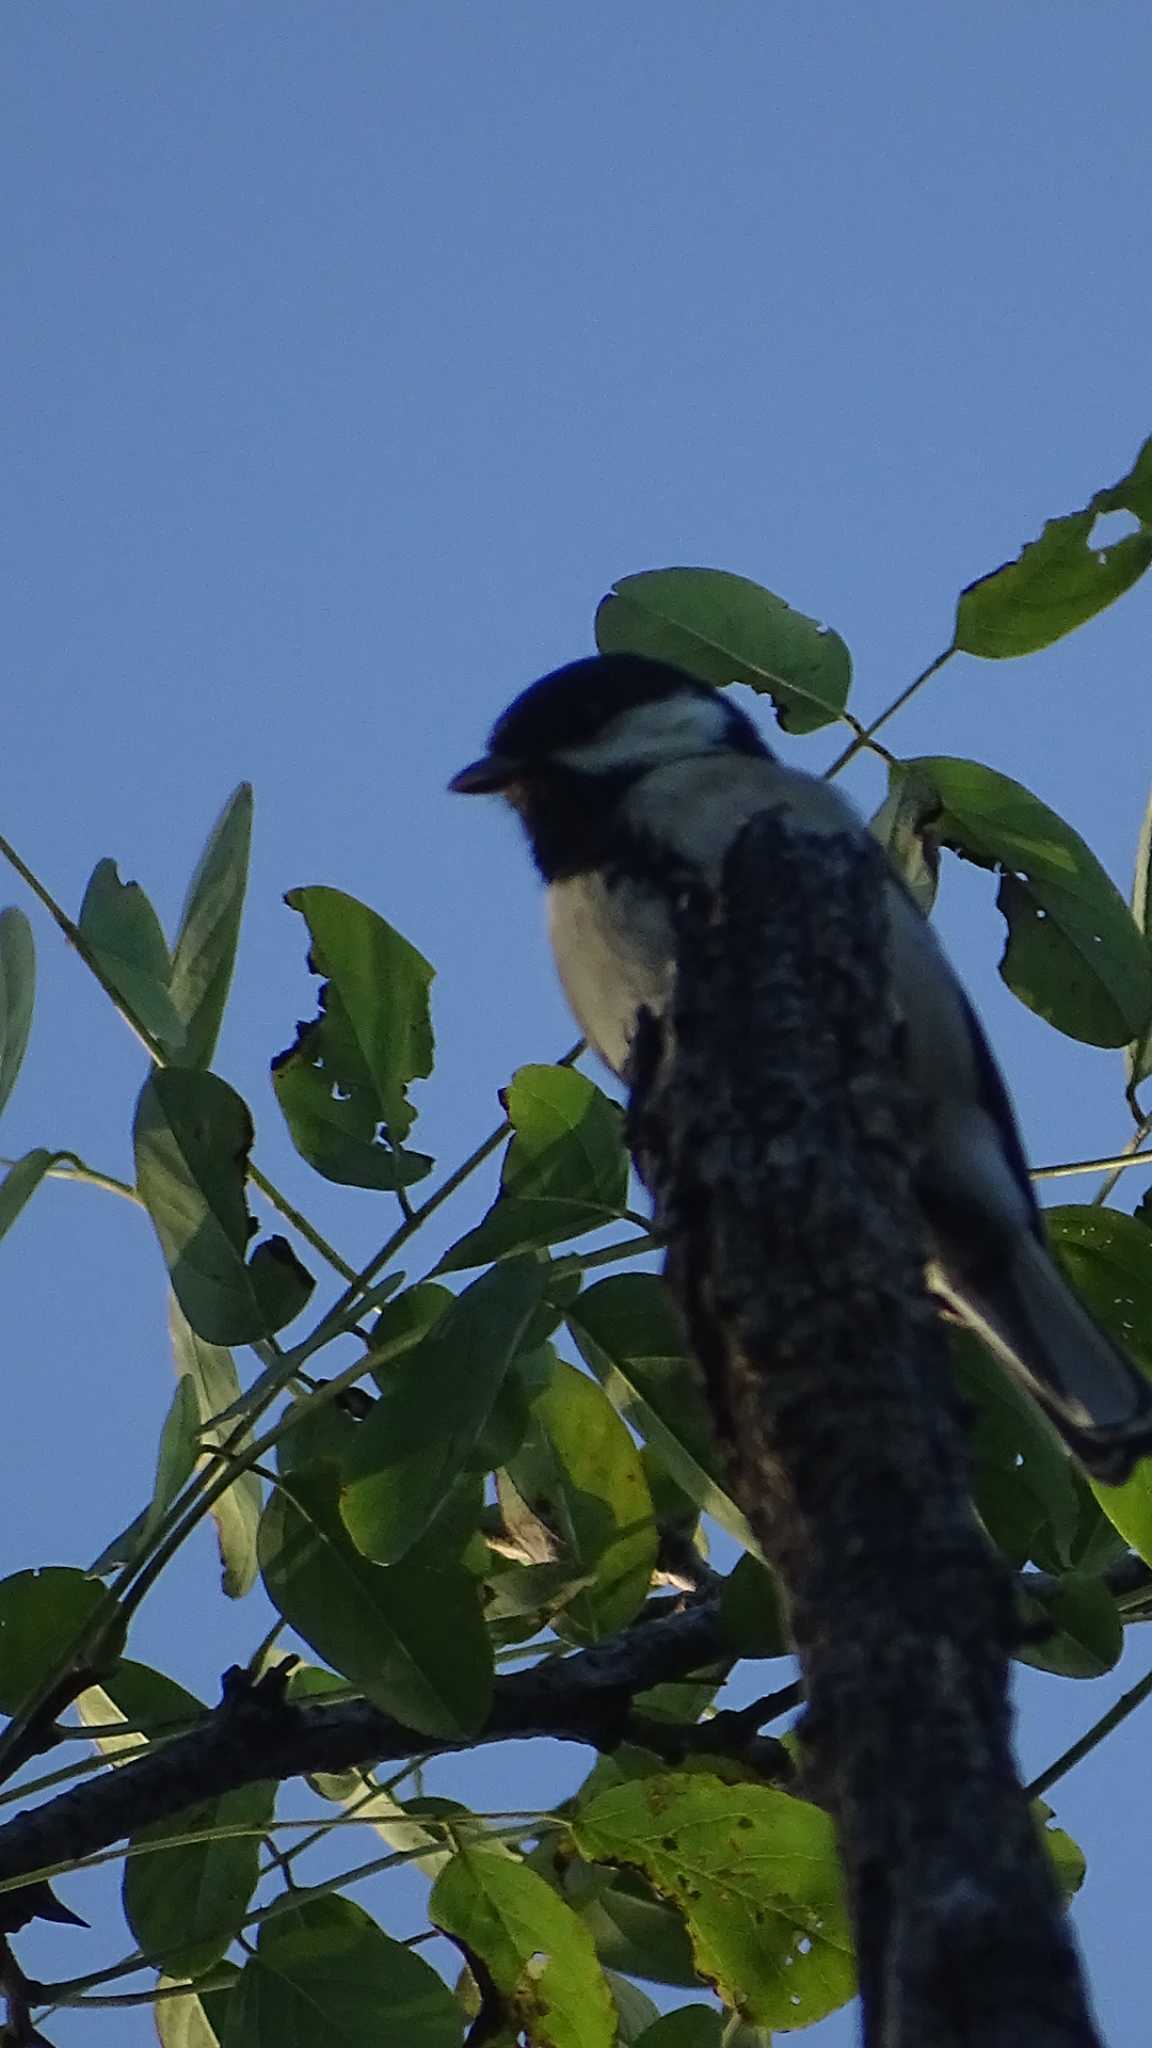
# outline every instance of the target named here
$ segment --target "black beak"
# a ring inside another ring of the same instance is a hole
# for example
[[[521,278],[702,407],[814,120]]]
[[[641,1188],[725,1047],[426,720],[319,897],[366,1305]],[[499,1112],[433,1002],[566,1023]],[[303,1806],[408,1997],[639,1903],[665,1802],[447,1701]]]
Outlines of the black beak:
[[[521,772],[519,764],[505,756],[490,754],[468,765],[452,778],[448,785],[450,792],[469,794],[486,794],[504,792],[519,776]]]

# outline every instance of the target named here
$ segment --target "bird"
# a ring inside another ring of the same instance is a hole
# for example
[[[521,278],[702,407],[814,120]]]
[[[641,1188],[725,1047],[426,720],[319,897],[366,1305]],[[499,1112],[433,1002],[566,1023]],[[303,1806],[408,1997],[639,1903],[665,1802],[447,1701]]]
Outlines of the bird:
[[[500,795],[518,814],[547,892],[550,939],[561,983],[585,1039],[615,1075],[627,1080],[630,1048],[644,1010],[658,1020],[670,1003],[677,962],[671,897],[687,873],[715,885],[738,832],[765,810],[804,834],[868,834],[849,800],[831,784],[780,762],[741,707],[723,691],[664,661],[619,651],[576,660],[536,680],[496,719],[485,754],[455,775],[448,787],[456,793]],[[1047,1244],[1010,1097],[975,1011],[928,921],[893,868],[883,884],[888,975],[905,1075],[922,1109],[926,1140],[916,1188],[931,1255],[930,1282],[950,1309],[978,1333],[1044,1411],[1090,1478],[1119,1485],[1152,1447],[1152,1385],[1092,1317],[1058,1269]]]

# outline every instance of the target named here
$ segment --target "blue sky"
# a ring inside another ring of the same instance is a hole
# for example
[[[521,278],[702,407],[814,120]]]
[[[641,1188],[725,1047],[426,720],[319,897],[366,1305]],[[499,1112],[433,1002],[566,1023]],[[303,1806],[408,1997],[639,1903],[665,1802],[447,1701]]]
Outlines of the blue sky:
[[[1149,16],[1134,0],[1094,11],[1059,0],[938,8],[663,4],[542,6],[536,0],[171,6],[7,3],[0,94],[4,325],[3,503],[8,688],[2,830],[74,911],[93,863],[111,853],[171,918],[210,819],[242,775],[256,783],[257,837],[244,946],[219,1066],[252,1101],[266,1167],[318,1207],[350,1256],[368,1253],[386,1230],[374,1197],[319,1193],[281,1136],[266,1069],[313,1001],[286,887],[322,880],[366,897],[436,962],[440,1076],[426,1091],[426,1146],[452,1161],[492,1124],[497,1090],[517,1063],[555,1053],[572,1037],[541,942],[537,892],[510,823],[443,791],[509,696],[541,670],[589,649],[595,601],[618,575],[684,561],[742,571],[840,629],[856,656],[855,709],[874,712],[949,639],[956,591],[1125,470],[1152,423],[1148,370]],[[127,1205],[54,1184],[0,1250],[9,1466],[28,1483],[9,1511],[0,1568],[89,1557],[146,1493],[169,1385],[160,1258]],[[1047,654],[1014,664],[955,663],[889,733],[897,750],[966,753],[1019,777],[1079,827],[1125,888],[1148,784],[1148,589]],[[1126,1135],[1118,1058],[1056,1039],[1001,988],[991,878],[951,864],[938,918],[1000,1049],[1037,1161],[1107,1150]],[[1111,2040],[1129,2040],[1146,1994],[1150,1723],[1135,1720],[1060,1790],[1056,1809],[1090,1857],[1078,1920]],[[3,1146],[67,1145],[122,1173],[141,1060],[119,1022],[42,923],[42,1003]],[[204,1691],[260,1631],[245,1609],[221,1612],[206,1544],[143,1616],[137,1649]],[[1048,1760],[1147,1664],[1139,1638],[1120,1672],[1092,1687],[1026,1676],[1020,1742],[1029,1766]],[[92,2014],[55,2025],[62,2043],[151,2039],[144,2016]],[[537,1761],[486,1759],[476,1797],[520,1804]],[[87,1937],[49,1938],[31,1962],[46,1973],[108,1959]],[[831,751],[821,739],[791,743],[789,759],[820,769]],[[843,2016],[809,2036],[827,2048],[853,2038]],[[883,794],[871,767],[853,785],[869,807]]]

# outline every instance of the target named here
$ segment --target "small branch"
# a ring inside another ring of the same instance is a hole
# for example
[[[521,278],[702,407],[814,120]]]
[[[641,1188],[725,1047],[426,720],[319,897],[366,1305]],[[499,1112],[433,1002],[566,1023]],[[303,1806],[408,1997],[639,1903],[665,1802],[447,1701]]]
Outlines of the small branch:
[[[870,724],[859,730],[853,741],[825,772],[825,779],[834,779],[860,751],[874,740],[875,734],[885,726],[953,656],[958,651],[954,641],[908,684]]]
[[[1041,1797],[1088,1755],[1117,1727],[1152,1695],[1152,1671],[1125,1693],[1092,1727],[1047,1768],[1026,1788],[1029,1798]]]

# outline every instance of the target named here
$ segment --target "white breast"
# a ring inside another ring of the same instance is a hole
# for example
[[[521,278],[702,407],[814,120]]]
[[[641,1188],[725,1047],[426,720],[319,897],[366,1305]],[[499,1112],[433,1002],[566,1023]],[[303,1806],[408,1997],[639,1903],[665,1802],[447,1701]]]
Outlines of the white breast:
[[[672,938],[670,925],[658,895],[650,889],[622,883],[609,889],[595,873],[552,883],[548,891],[549,930],[555,959],[565,993],[585,1037],[615,1073],[622,1074],[639,1009],[643,1005],[659,1016],[668,1000],[672,971]]]

